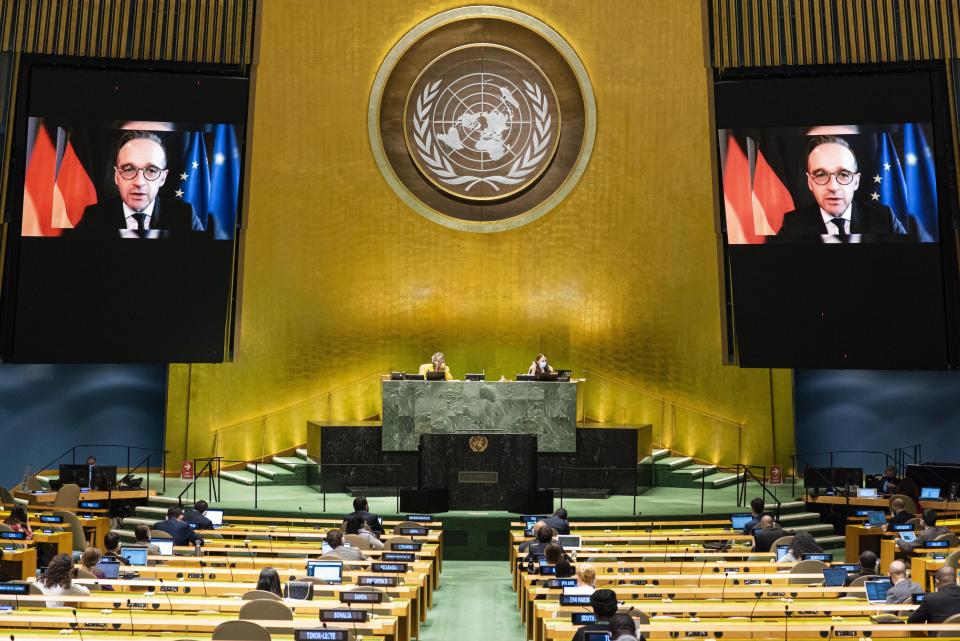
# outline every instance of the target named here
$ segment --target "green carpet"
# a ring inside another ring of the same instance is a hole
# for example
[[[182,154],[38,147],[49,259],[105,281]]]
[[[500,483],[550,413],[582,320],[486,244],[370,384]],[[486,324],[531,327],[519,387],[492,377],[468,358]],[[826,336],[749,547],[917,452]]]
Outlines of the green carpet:
[[[429,611],[426,623],[421,625],[419,641],[449,641],[453,639],[460,641],[524,641],[525,632],[516,609],[516,595],[511,588],[511,577],[506,563],[490,561],[450,561],[444,563],[441,589],[434,592],[434,608]]]

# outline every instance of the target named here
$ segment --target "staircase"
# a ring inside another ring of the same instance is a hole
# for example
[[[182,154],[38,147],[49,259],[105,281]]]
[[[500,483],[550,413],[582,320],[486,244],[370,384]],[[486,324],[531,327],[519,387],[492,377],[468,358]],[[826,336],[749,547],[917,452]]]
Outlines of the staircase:
[[[738,475],[732,472],[721,470],[717,465],[703,464],[697,464],[691,456],[674,456],[669,449],[655,449],[652,454],[641,461],[641,465],[648,465],[653,461],[655,473],[655,486],[662,487],[699,488],[704,481],[707,489],[719,489],[733,485],[742,480],[743,474]]]
[[[317,465],[308,456],[305,449],[297,448],[294,456],[272,456],[270,462],[257,464],[248,463],[244,470],[221,471],[220,479],[252,487],[255,483],[259,486],[280,486],[305,485],[307,481],[307,470],[309,465]]]

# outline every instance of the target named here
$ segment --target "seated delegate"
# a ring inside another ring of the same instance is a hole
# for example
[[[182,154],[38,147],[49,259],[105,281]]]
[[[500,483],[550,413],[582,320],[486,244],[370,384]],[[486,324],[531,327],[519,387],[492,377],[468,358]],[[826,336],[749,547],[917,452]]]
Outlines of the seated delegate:
[[[445,380],[452,380],[453,376],[445,362],[443,352],[437,352],[432,357],[430,363],[423,364],[419,367],[418,374],[424,376],[426,376],[428,372],[443,372]]]

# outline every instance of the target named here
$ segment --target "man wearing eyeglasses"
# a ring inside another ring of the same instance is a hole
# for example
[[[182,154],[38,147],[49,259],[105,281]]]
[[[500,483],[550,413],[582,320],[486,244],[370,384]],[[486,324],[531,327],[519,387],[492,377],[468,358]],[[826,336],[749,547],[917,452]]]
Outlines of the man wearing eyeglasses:
[[[855,155],[846,140],[837,136],[824,135],[811,137],[807,149],[807,184],[816,202],[811,205],[786,213],[778,235],[837,236],[840,241],[846,239],[852,234],[894,235],[908,233],[887,205],[862,202],[853,198],[859,186],[860,176]]]
[[[188,203],[171,199],[158,198],[158,192],[165,182],[168,173],[166,152],[161,140],[156,134],[146,131],[127,131],[120,140],[115,157],[114,178],[120,198],[112,198],[87,207],[77,227],[79,231],[120,236],[147,236],[146,232],[157,230],[173,232],[186,232],[196,228],[192,208]],[[140,233],[121,234],[125,231]]]

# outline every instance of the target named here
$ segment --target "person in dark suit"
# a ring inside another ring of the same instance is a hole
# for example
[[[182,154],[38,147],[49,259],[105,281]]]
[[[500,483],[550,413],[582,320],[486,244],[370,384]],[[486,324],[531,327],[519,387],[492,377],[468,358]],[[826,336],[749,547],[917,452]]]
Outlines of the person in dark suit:
[[[770,515],[763,515],[760,520],[759,526],[753,530],[753,534],[755,543],[752,552],[769,552],[775,540],[790,535],[778,525]]]
[[[586,632],[595,632],[610,631],[610,619],[617,611],[618,605],[616,595],[611,589],[600,589],[593,592],[590,600],[593,611],[597,617],[597,622],[585,625],[577,629],[572,641],[584,641]]]
[[[165,532],[173,537],[175,546],[180,546],[199,541],[202,545],[203,540],[188,524],[183,521],[183,510],[175,505],[167,509],[167,520],[156,522],[153,529]]]
[[[859,186],[860,180],[856,158],[847,141],[837,135],[812,136],[808,145],[807,166],[807,183],[816,203],[786,213],[777,236],[815,236],[832,235],[843,239],[853,234],[888,235],[907,235],[906,229],[887,206],[879,204],[879,196],[876,191],[870,194],[870,202],[853,201],[853,197]]]
[[[201,228],[190,204],[174,198],[158,198],[158,192],[165,182],[168,173],[166,152],[160,137],[149,131],[128,131],[120,139],[115,157],[114,182],[120,194],[116,197],[88,206],[76,227],[78,233],[120,237],[120,230],[143,232],[150,230],[163,230],[178,234]]]
[[[868,576],[877,576],[877,568],[878,558],[876,553],[870,550],[864,550],[859,557],[859,569],[853,572],[848,572],[844,585],[849,586],[852,582],[858,578]]]
[[[347,516],[360,516],[366,523],[369,529],[379,536],[384,533],[384,529],[377,514],[369,512],[369,505],[367,499],[362,496],[357,496],[353,502],[354,511]]]
[[[908,623],[940,623],[952,615],[960,613],[960,588],[957,584],[955,569],[945,565],[937,571],[935,575],[936,592],[927,594],[919,606],[908,618]],[[943,636],[955,636],[952,632]]]
[[[907,523],[916,516],[906,511],[905,506],[905,501],[901,498],[894,498],[891,502],[891,517],[888,524],[896,524],[898,525]]]
[[[203,500],[199,500],[194,503],[193,508],[187,511],[184,515],[184,521],[188,523],[194,523],[197,529],[205,530],[213,529],[213,524],[211,520],[204,515],[209,507],[207,502]]]
[[[548,526],[544,525],[535,531],[536,541],[520,552],[526,551],[528,557],[545,554],[546,547],[552,543],[554,535],[554,530]]]
[[[937,523],[938,516],[936,511],[932,509],[926,509],[922,515],[922,521],[925,528],[917,535],[915,540],[911,542],[906,541],[901,538],[896,538],[895,543],[898,548],[907,552],[912,552],[915,548],[923,547],[926,542],[934,540],[939,536],[950,533],[950,529],[945,526],[938,526]]]
[[[544,520],[544,523],[549,527],[555,530],[557,534],[566,535],[570,535],[570,527],[568,519],[568,513],[566,509],[562,508],[558,508],[553,515]]]
[[[751,500],[751,508],[752,518],[743,528],[742,533],[746,535],[752,535],[755,528],[759,526],[760,520],[764,513],[765,503],[763,498],[758,497]]]

